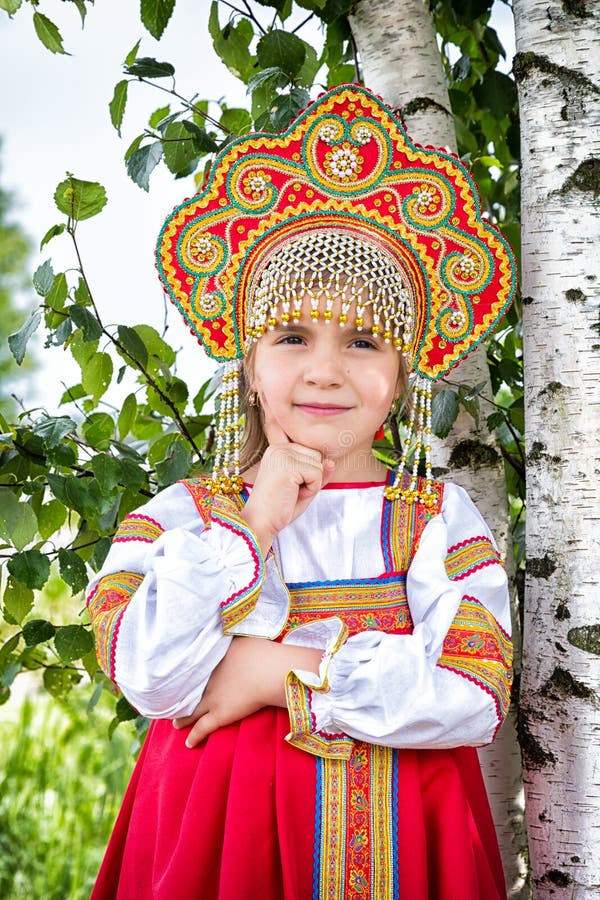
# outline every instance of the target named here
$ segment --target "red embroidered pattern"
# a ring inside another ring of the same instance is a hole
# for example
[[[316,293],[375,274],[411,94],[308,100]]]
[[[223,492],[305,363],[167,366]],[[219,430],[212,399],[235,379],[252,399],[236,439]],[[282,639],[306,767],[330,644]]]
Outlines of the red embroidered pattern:
[[[124,542],[136,540],[151,543],[159,537],[163,532],[162,526],[155,520],[150,517],[137,513],[133,513],[126,516],[120,524],[115,535],[114,543]]]
[[[512,681],[512,645],[511,640],[491,614],[476,598],[465,596],[462,600],[457,613],[443,643],[442,655],[438,662],[439,666],[449,669],[476,684],[494,698],[500,726],[506,714],[510,701],[510,692]]]
[[[115,677],[115,651],[122,617],[131,598],[143,580],[143,576],[130,572],[121,572],[103,577],[87,599],[87,604],[95,639],[96,653],[100,667],[113,681]]]
[[[488,565],[503,565],[500,555],[487,536],[475,536],[449,548],[445,562],[448,577],[454,580],[461,580],[476,571]]]

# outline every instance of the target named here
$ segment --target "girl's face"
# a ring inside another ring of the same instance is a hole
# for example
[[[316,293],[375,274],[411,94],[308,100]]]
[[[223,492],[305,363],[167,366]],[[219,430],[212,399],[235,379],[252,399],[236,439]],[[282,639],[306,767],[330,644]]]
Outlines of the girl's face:
[[[306,300],[301,321],[297,324],[280,325],[264,334],[255,345],[250,368],[251,388],[258,393],[262,406],[293,442],[319,451],[343,464],[337,468],[344,471],[345,479],[359,481],[373,468],[372,442],[375,433],[387,416],[394,398],[399,394],[401,355],[393,346],[370,334],[370,330],[358,331],[349,325],[342,329],[336,322],[337,309],[333,307],[334,321],[328,324],[322,318],[313,323],[309,316],[310,304]],[[370,323],[365,310],[365,326]]]

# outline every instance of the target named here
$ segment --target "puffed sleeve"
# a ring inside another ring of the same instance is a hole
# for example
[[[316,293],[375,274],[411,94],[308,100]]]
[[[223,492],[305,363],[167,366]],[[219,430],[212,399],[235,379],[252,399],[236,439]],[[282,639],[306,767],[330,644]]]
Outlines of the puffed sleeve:
[[[414,626],[412,634],[399,635],[367,630],[344,640],[332,622],[329,643],[320,642],[325,652],[319,678],[301,671],[288,674],[287,692],[291,726],[289,741],[323,756],[348,756],[347,737],[399,748],[444,748],[467,745],[478,746],[492,742],[509,705],[511,674],[510,612],[506,574],[489,530],[468,495],[458,486],[447,484],[440,513],[427,524],[407,575],[407,598]],[[293,632],[296,643],[318,642],[309,624]]]
[[[267,569],[254,534],[233,509],[220,508],[206,522],[183,484],[177,484],[162,492],[141,509],[123,519],[103,567],[89,586],[88,605],[100,665],[139,712],[152,718],[190,715],[200,699],[210,675],[227,651],[233,630],[247,618],[256,618],[256,607]],[[270,619],[263,612],[260,620]],[[274,593],[266,589],[267,599]]]

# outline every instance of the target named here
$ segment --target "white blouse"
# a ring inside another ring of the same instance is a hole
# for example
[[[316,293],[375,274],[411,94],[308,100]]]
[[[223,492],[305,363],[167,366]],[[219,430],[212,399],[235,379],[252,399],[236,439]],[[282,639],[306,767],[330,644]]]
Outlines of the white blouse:
[[[289,596],[286,583],[378,578],[385,570],[380,534],[384,486],[328,486],[321,490],[302,515],[280,532],[266,561],[262,559],[256,539],[247,526],[215,517],[207,528],[188,490],[180,483],[163,491],[132,516],[132,528],[119,533],[100,572],[92,583],[88,603],[95,628],[94,604],[108,585],[119,582],[119,573],[134,573],[136,590],[125,597],[110,636],[110,673],[132,705],[146,716],[160,718],[189,715],[198,703],[213,669],[223,658],[234,633],[274,638],[281,632],[288,614]],[[345,639],[341,620],[332,618],[295,628],[283,640],[324,650],[319,674],[298,672],[293,677],[304,686],[315,734],[338,734],[393,747],[436,748],[486,744],[493,739],[506,709],[494,687],[499,678],[506,695],[511,661],[498,676],[498,661],[482,660],[494,677],[478,676],[479,646],[492,635],[509,647],[510,617],[507,580],[487,526],[466,493],[456,485],[446,484],[440,513],[427,522],[407,575],[407,599],[414,626],[413,634],[390,634],[370,629]],[[438,665],[446,638],[465,599],[474,606],[485,623],[483,640],[473,641],[473,666]],[[467,562],[458,575],[447,570],[448,550],[473,547],[478,540],[491,548],[488,560]],[[254,609],[231,627],[224,627],[223,609],[260,588]]]

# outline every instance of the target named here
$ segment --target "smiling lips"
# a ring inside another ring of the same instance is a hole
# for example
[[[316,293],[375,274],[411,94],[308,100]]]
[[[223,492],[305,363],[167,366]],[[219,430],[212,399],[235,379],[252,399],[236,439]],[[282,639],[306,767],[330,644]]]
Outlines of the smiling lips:
[[[300,404],[295,404],[296,408],[310,415],[319,416],[332,416],[341,414],[346,412],[352,407],[339,406],[339,405],[320,403],[298,403]]]

